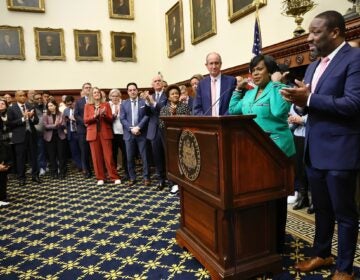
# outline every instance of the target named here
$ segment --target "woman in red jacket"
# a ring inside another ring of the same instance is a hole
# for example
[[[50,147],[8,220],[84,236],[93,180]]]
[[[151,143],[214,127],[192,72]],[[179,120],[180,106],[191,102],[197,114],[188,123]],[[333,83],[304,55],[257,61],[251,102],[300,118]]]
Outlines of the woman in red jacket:
[[[105,102],[102,98],[100,89],[96,87],[93,87],[89,96],[88,101],[84,109],[84,122],[87,127],[87,132],[86,139],[89,143],[96,177],[98,181],[96,185],[103,185],[105,179],[104,160],[105,162],[105,166],[109,177],[116,184],[121,184],[121,181],[117,173],[112,154],[112,142],[113,136],[112,125],[113,121],[112,112],[109,103]]]

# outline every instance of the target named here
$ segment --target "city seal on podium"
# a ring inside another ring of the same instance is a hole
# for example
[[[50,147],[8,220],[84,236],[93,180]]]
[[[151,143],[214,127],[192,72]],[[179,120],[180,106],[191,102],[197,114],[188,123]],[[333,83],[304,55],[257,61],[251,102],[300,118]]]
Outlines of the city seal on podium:
[[[188,180],[192,181],[196,180],[199,175],[201,166],[200,149],[197,140],[195,136],[192,132],[188,130],[184,130],[181,134],[178,144],[179,164],[179,169],[180,173],[184,175]]]

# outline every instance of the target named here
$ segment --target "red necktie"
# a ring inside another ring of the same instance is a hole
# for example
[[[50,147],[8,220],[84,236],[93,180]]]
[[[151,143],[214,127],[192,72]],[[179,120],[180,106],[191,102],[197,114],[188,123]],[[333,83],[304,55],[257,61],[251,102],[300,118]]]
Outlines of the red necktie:
[[[320,78],[326,69],[328,65],[328,63],[330,59],[327,57],[323,58],[322,58],[317,70],[318,70],[316,74],[315,72],[316,75],[314,75],[311,86],[311,91],[314,93],[318,82]]]

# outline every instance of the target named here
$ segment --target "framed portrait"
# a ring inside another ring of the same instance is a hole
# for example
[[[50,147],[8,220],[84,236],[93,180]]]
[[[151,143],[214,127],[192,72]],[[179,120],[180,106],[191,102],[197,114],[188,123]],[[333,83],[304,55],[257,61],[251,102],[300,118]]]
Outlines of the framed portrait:
[[[0,26],[0,59],[13,60],[25,60],[24,45],[24,41],[23,28],[18,26],[19,27],[5,26]]]
[[[180,0],[172,7],[166,12],[165,17],[166,26],[167,42],[167,53],[169,58],[174,56],[184,51],[184,37],[183,16],[183,12],[182,1]]]
[[[133,20],[134,18],[134,0],[108,0],[109,12],[110,18],[123,19]]]
[[[228,0],[229,22],[233,22],[245,16],[250,13],[254,12],[256,9],[255,1],[251,0]],[[264,6],[267,4],[267,0],[258,0],[259,2],[259,8]]]
[[[74,30],[75,51],[76,55],[76,61],[103,61],[102,55],[101,36],[100,30]]]
[[[113,32],[112,30],[111,35],[111,41],[112,57],[112,61],[125,61],[136,62],[136,55],[135,51],[136,47],[135,42],[135,33],[117,32]]]
[[[45,11],[45,0],[7,0],[7,4],[8,10],[16,11],[31,12],[37,12],[44,13]]]
[[[65,60],[64,32],[63,29],[40,28],[34,27],[35,39],[35,43],[37,60]]]
[[[191,26],[191,30],[192,44],[196,44],[216,34],[216,19],[215,0],[190,0],[190,10]]]

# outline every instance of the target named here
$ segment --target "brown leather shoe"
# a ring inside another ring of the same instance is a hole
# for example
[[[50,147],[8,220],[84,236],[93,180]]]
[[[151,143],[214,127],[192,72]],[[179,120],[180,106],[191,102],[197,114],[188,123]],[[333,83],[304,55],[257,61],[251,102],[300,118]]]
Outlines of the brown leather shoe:
[[[318,268],[325,266],[329,266],[333,264],[334,263],[334,259],[331,255],[330,257],[324,258],[318,257],[314,257],[304,261],[300,262],[295,265],[295,269],[296,269],[302,272],[309,272],[317,269]]]
[[[332,280],[354,280],[355,278],[354,273],[352,274],[351,275],[345,272],[340,272],[336,271],[332,278]]]
[[[136,180],[129,180],[128,182],[128,186],[132,186],[136,184]]]
[[[149,186],[151,183],[149,179],[145,179],[144,181],[144,185],[147,186]]]

